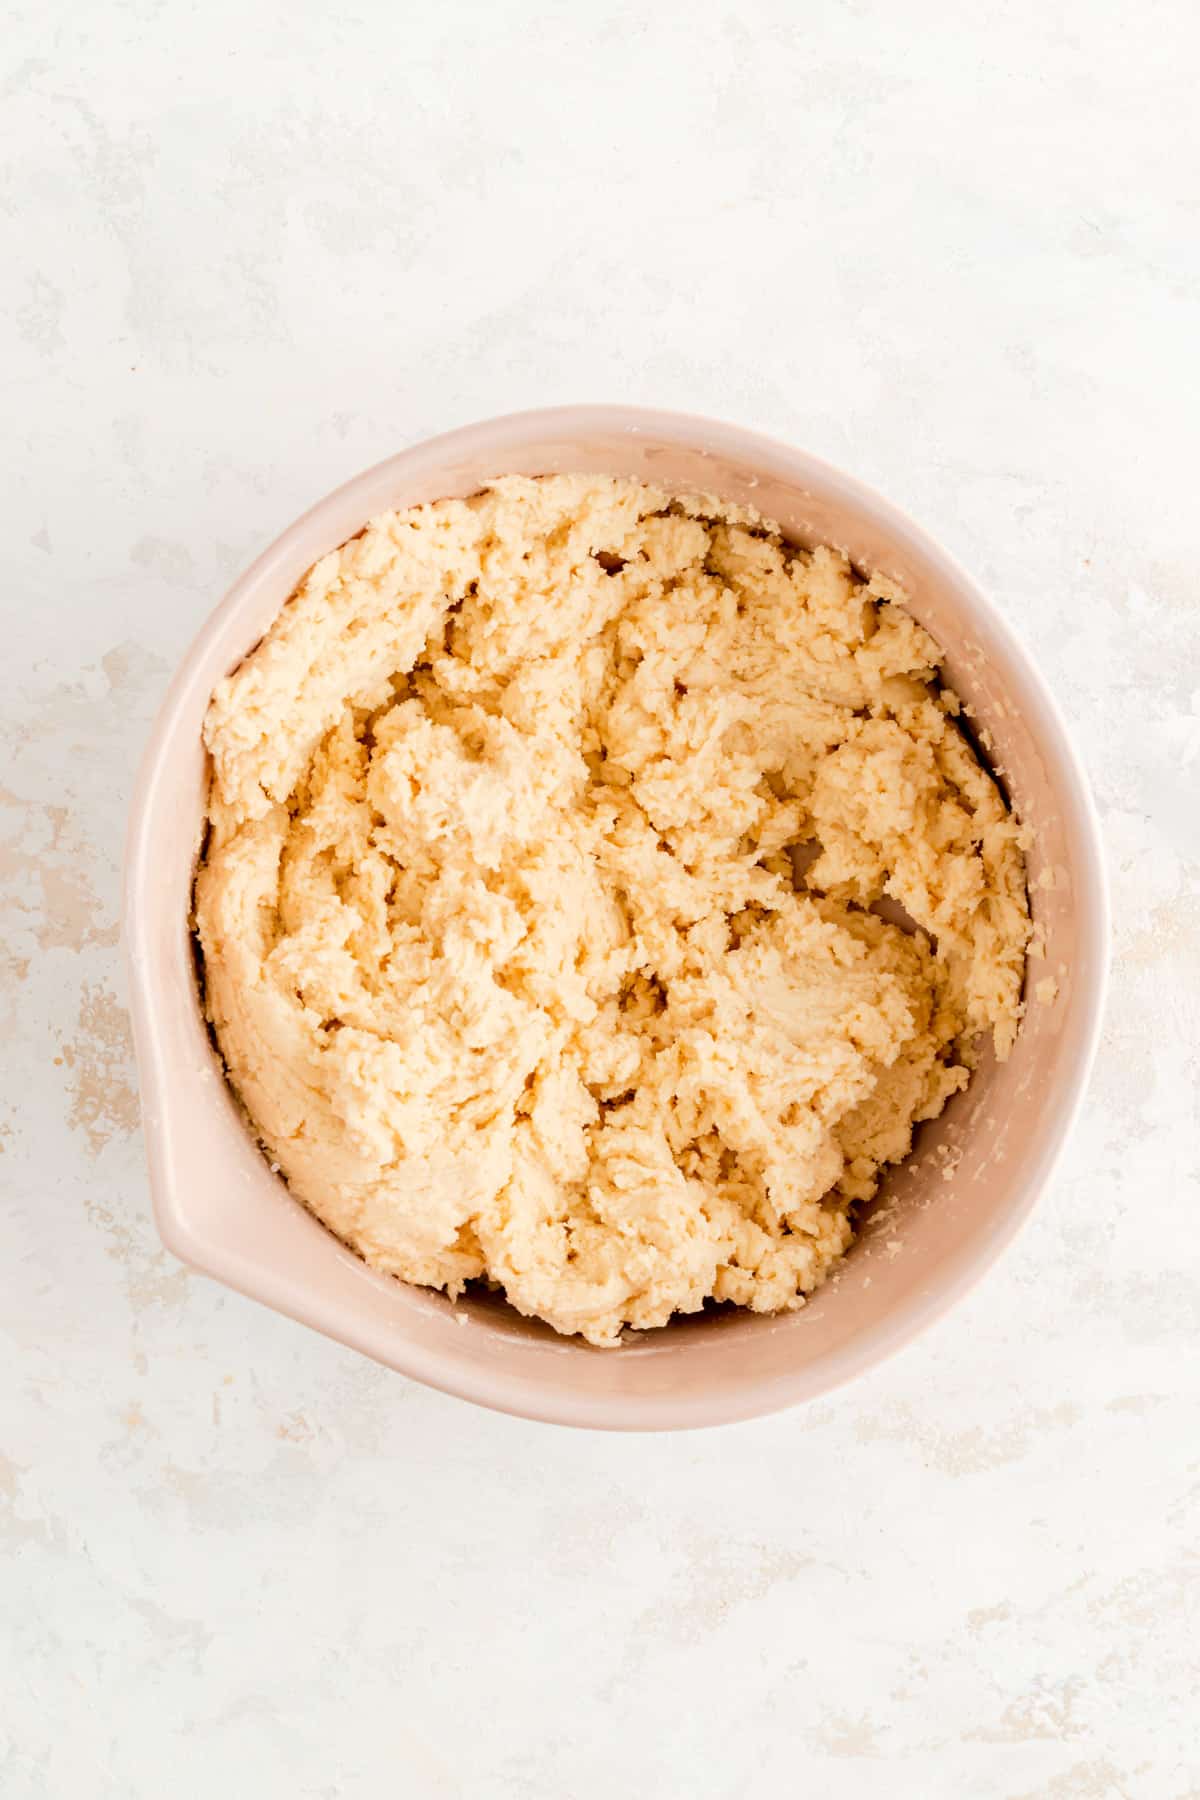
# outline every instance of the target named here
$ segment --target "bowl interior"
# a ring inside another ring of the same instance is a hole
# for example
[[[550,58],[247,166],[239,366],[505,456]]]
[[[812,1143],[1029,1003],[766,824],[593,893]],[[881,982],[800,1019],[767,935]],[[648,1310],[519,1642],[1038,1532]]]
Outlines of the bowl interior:
[[[147,753],[131,819],[127,872],[126,931],[153,1198],[164,1242],[191,1264],[385,1363],[454,1393],[530,1416],[595,1426],[659,1428],[743,1418],[821,1392],[859,1372],[944,1310],[1011,1238],[1049,1173],[1086,1077],[1104,983],[1106,944],[1103,890],[1088,799],[1054,709],[1024,655],[959,569],[907,519],[849,478],[787,447],[704,421],[618,409],[580,408],[494,421],[409,450],[352,481],[295,524],[239,581],[192,648],[166,699]],[[386,508],[472,492],[493,475],[572,471],[627,475],[755,505],[799,544],[838,544],[861,569],[886,573],[905,587],[913,613],[946,650],[946,674],[995,746],[994,766],[1032,833],[1029,868],[1032,909],[1046,953],[1030,966],[1025,1024],[1008,1063],[985,1060],[968,1089],[919,1132],[912,1158],[891,1174],[839,1274],[799,1314],[761,1318],[723,1307],[637,1335],[618,1351],[591,1350],[485,1296],[448,1301],[370,1272],[294,1200],[257,1151],[238,1115],[201,1018],[188,922],[193,865],[203,815],[205,770],[199,730],[212,685],[254,646],[307,566]],[[1031,986],[1048,975],[1058,984],[1052,1003],[1032,999]]]

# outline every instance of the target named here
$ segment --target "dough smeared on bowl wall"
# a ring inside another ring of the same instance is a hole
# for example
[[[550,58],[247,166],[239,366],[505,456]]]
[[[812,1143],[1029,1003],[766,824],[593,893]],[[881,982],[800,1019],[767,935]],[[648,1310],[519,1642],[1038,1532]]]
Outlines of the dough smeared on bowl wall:
[[[500,480],[475,497],[386,514],[313,567],[260,645],[215,692],[203,730],[212,762],[209,838],[195,893],[208,1010],[231,1080],[259,1137],[299,1198],[375,1268],[455,1294],[477,1276],[499,1285],[518,1310],[602,1345],[718,1298],[765,1312],[793,1308],[822,1282],[853,1239],[852,1210],[968,1078],[983,1033],[1007,1057],[1018,1027],[1029,918],[1018,826],[954,720],[958,701],[936,683],[940,651],[884,582],[864,582],[835,550],[796,551],[756,514],[622,480],[582,476]],[[898,902],[915,933],[869,909]]]

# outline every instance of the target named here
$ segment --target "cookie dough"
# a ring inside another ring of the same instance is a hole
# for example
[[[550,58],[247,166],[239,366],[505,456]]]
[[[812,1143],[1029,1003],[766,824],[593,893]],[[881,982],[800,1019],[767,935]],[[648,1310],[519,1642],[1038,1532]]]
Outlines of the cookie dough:
[[[767,1312],[800,1306],[852,1242],[854,1206],[873,1196],[881,1168],[909,1153],[913,1128],[967,1083],[982,1034],[1006,1057],[1018,1027],[1029,919],[1018,827],[957,724],[958,700],[935,680],[940,651],[884,581],[863,581],[836,550],[796,551],[754,513],[606,477],[503,478],[478,495],[383,515],[311,569],[262,642],[214,694],[203,731],[211,759],[209,829],[194,892],[208,1013],[232,1083],[260,1140],[302,1201],[374,1268],[454,1294],[482,1276],[522,1312],[602,1346],[716,1299]]]

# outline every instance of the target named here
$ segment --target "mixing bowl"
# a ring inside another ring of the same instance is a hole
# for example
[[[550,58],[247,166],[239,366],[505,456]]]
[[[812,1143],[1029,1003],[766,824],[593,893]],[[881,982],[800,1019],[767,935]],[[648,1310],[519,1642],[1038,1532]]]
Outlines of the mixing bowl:
[[[291,525],[235,584],[182,660],[153,728],[133,799],[126,856],[124,930],[153,1204],[163,1243],[187,1264],[411,1377],[491,1407],[544,1420],[589,1427],[659,1429],[734,1421],[813,1397],[867,1371],[953,1305],[1001,1254],[1049,1181],[1083,1092],[1101,1021],[1107,959],[1106,896],[1094,807],[1058,710],[1026,652],[966,574],[916,524],[859,482],[801,451],[711,419],[603,405],[524,413],[471,426],[410,448],[352,479]],[[499,473],[605,472],[754,505],[796,543],[842,547],[858,568],[899,581],[915,615],[945,650],[945,677],[965,701],[1032,840],[1028,858],[1032,912],[1045,957],[1030,963],[1025,1024],[1006,1064],[985,1056],[968,1089],[918,1133],[912,1156],[889,1175],[839,1273],[797,1313],[768,1317],[717,1307],[602,1351],[562,1337],[487,1294],[448,1299],[371,1271],[296,1201],[259,1151],[236,1107],[203,1021],[188,913],[207,782],[200,727],[213,686],[258,642],[308,566],[383,510],[472,492]],[[1037,982],[1055,984],[1048,1003],[1030,995]]]

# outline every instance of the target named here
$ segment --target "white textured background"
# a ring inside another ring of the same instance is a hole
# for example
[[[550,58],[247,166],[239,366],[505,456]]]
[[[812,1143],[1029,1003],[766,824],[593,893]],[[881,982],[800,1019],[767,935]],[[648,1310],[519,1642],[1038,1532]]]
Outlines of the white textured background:
[[[385,1794],[442,1800],[727,1800],[763,1792],[825,1800],[1177,1800],[1197,1795],[1198,1267],[1197,1001],[1200,954],[1200,603],[1196,594],[1200,249],[1199,21],[1192,1],[637,2],[141,0],[115,5],[18,4],[0,45],[4,464],[0,1204],[0,1791],[4,1800],[324,1800]],[[1090,1103],[1061,1174],[1021,1243],[959,1312],[870,1381],[792,1415],[702,1435],[626,1439],[564,1433],[491,1416],[421,1390],[173,1266],[151,1229],[116,938],[120,838],[133,768],[169,669],[236,571],[310,501],[360,467],[431,432],[512,407],[620,398],[715,413],[780,434],[851,468],[914,512],[974,570],[1033,648],[1077,728],[1104,815],[1116,911],[1115,991]]]

